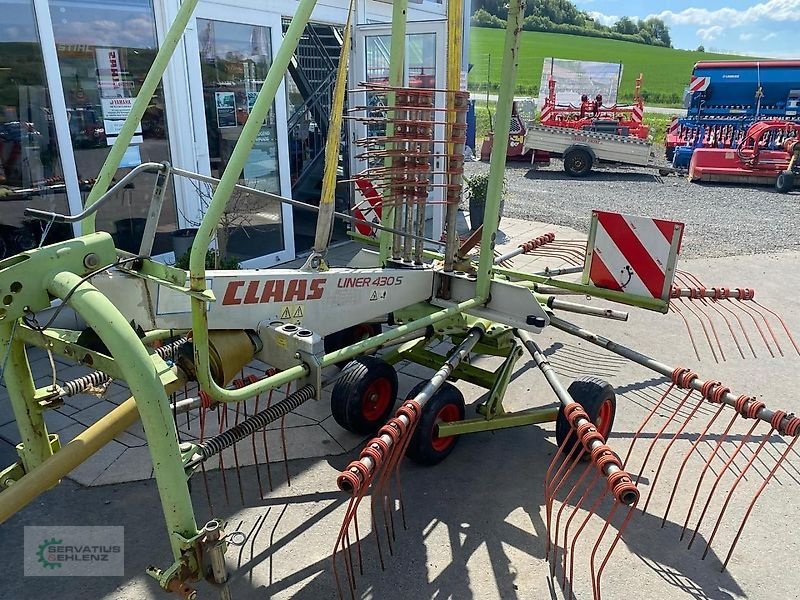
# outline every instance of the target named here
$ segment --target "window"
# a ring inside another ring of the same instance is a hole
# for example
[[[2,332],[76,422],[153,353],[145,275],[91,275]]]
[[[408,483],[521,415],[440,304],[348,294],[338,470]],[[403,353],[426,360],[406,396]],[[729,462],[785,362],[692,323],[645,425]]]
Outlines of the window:
[[[50,9],[78,176],[83,188],[88,192],[104,161],[154,59],[158,48],[153,7],[151,0],[51,0]],[[144,174],[135,179],[97,214],[97,228],[112,233],[118,247],[130,251],[138,251],[156,175]],[[117,178],[142,162],[160,162],[170,159],[163,89],[159,87],[153,97],[120,167]],[[154,247],[154,254],[172,251],[170,235],[178,226],[173,190],[170,185],[165,199]]]
[[[40,46],[32,2],[28,0],[0,0],[1,17],[0,22],[0,259],[39,245],[45,224],[41,221],[26,218],[23,211],[28,207],[64,213],[68,212],[66,192]],[[47,243],[64,240],[73,235],[70,225],[55,224],[48,234]]]

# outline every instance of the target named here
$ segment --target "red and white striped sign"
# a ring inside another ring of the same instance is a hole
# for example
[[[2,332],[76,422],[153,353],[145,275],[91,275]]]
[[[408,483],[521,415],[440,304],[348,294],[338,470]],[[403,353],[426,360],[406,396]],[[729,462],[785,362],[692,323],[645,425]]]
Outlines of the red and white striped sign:
[[[644,110],[643,106],[637,104],[633,106],[632,113],[632,121],[638,123],[643,123]]]
[[[588,282],[598,287],[668,301],[685,224],[677,222],[598,211],[593,211],[591,238],[594,246],[587,248],[587,264]]]
[[[541,111],[540,116],[540,122],[545,123],[551,119],[552,108],[550,104],[546,101]]]
[[[704,77],[692,76],[690,81],[689,88],[689,92],[692,93],[706,91],[710,85],[711,79],[710,77]]]
[[[364,177],[357,177],[355,181],[356,185],[356,193],[355,195],[356,203],[352,211],[353,217],[362,221],[366,221],[379,224],[381,220],[382,209],[381,211],[382,198],[370,180]],[[356,230],[362,235],[374,237],[378,234],[376,228],[364,223],[355,223]]]

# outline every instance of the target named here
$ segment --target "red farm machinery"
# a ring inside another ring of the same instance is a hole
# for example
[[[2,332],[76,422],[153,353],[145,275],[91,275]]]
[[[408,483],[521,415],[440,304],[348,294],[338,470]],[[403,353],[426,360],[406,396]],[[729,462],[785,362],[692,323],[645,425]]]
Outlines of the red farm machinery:
[[[736,150],[750,134],[749,129],[755,122],[770,121],[800,123],[800,61],[773,61],[703,61],[695,64],[685,95],[686,116],[672,121],[666,136],[666,158],[677,168],[688,168],[693,154],[698,149],[721,149]]]
[[[787,193],[794,188],[796,176],[800,170],[800,124],[783,121],[761,121],[753,124],[735,148],[697,148],[692,156],[689,168],[690,181],[722,182],[775,185],[778,192]]]

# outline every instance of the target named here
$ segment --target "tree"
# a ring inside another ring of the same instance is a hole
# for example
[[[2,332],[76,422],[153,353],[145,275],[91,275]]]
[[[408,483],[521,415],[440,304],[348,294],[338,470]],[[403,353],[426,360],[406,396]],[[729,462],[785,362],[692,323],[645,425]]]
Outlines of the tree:
[[[639,29],[638,25],[632,21],[629,17],[621,17],[613,26],[614,31],[623,34],[633,35],[638,33]]]
[[[639,23],[639,27],[649,32],[653,39],[658,40],[666,47],[672,47],[670,34],[668,26],[664,22],[664,21],[656,17],[651,17]]]
[[[699,45],[696,51],[699,52],[705,52],[705,49],[703,45],[701,45],[703,44]]]

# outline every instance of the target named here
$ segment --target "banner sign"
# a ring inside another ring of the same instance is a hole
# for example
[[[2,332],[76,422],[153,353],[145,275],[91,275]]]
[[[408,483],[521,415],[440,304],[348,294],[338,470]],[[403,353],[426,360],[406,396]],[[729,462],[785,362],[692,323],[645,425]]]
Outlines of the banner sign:
[[[544,58],[538,105],[541,108],[549,94],[549,80],[552,76],[556,83],[556,103],[560,105],[569,104],[580,106],[582,95],[587,95],[590,101],[594,100],[597,95],[601,95],[605,106],[614,105],[617,101],[618,89],[622,76],[623,69],[621,64],[548,58]]]

